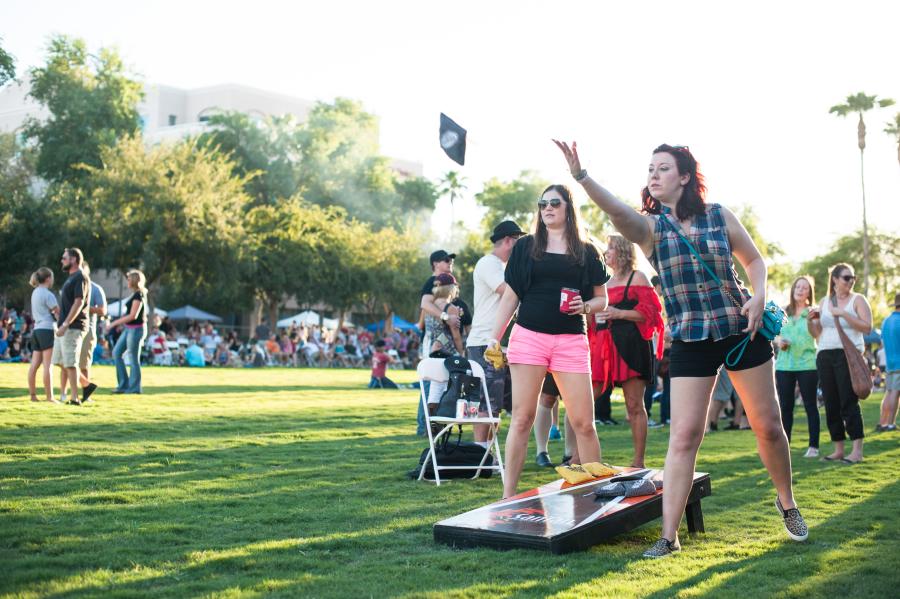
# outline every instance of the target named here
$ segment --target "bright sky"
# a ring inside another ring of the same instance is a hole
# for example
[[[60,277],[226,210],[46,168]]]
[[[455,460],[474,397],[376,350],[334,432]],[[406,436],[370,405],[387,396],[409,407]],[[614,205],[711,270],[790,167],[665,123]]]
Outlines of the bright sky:
[[[861,226],[860,180],[855,117],[840,119],[828,113],[829,107],[860,91],[900,100],[896,26],[900,18],[900,2],[636,2],[632,3],[500,1],[425,2],[421,1],[217,2],[29,1],[0,6],[0,35],[4,48],[18,58],[20,70],[42,62],[47,35],[57,32],[86,38],[91,49],[116,44],[127,61],[147,82],[191,88],[231,81],[313,100],[344,96],[362,100],[366,108],[380,117],[383,153],[423,162],[426,176],[436,179],[455,166],[440,150],[436,131],[441,110],[469,130],[470,144],[465,168],[471,197],[488,177],[513,178],[523,169],[534,169],[550,180],[569,182],[564,162],[549,138],[577,139],[586,169],[615,193],[636,203],[652,148],[662,142],[689,145],[706,173],[711,200],[733,207],[751,203],[761,217],[763,234],[780,242],[796,262],[827,249],[830,241]],[[870,225],[900,232],[900,172],[896,140],[882,132],[900,105],[867,114],[866,189]]]

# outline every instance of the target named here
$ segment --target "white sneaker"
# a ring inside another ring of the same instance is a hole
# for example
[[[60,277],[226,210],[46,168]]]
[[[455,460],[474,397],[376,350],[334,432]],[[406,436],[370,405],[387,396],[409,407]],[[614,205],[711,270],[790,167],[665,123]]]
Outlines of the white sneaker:
[[[809,447],[803,457],[806,458],[815,458],[819,457],[819,452],[818,448],[810,447]]]

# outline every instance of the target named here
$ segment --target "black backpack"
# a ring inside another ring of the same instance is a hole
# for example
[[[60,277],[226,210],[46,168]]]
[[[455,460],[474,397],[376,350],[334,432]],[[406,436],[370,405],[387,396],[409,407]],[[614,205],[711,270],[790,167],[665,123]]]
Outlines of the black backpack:
[[[456,416],[456,405],[458,400],[481,401],[481,382],[478,377],[472,376],[471,366],[468,360],[461,356],[451,356],[445,359],[444,364],[449,373],[448,387],[441,397],[435,416],[452,418]]]
[[[479,478],[490,478],[494,471],[484,467],[492,466],[494,458],[491,454],[485,458],[485,448],[477,444],[461,441],[461,430],[454,443],[450,439],[451,435],[449,431],[435,443],[435,456],[439,466],[473,466],[467,469],[441,470],[441,479],[472,478],[475,474],[481,461],[485,459],[483,468],[480,473]],[[431,459],[426,459],[429,448],[425,448],[420,455],[418,466],[407,474],[408,478],[418,480],[423,467],[425,471],[424,479],[434,480],[434,470]]]

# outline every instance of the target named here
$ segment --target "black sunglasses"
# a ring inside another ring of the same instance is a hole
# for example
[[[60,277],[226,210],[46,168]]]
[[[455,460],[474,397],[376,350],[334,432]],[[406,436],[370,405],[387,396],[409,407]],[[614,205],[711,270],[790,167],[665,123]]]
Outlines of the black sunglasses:
[[[841,275],[839,278],[844,280],[846,282],[851,282],[856,280],[856,276],[852,275]]]
[[[549,200],[542,199],[538,199],[538,205],[539,209],[544,210],[548,205],[555,208],[561,206],[562,200],[558,198],[554,198]]]

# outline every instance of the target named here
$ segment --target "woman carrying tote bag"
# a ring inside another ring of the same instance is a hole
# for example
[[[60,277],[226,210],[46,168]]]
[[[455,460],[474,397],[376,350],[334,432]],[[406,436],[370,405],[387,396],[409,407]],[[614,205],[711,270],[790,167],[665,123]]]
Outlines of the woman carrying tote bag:
[[[819,384],[822,390],[826,413],[826,421],[835,450],[823,459],[830,461],[841,461],[848,464],[856,464],[863,460],[863,421],[859,405],[859,394],[854,389],[848,358],[854,360],[862,354],[864,347],[863,336],[872,330],[872,312],[867,300],[863,295],[852,292],[856,278],[851,266],[840,262],[831,268],[829,275],[829,292],[818,307],[810,310],[807,326],[810,334],[819,341],[816,362]],[[839,328],[853,345],[853,349],[844,347]],[[845,441],[848,436],[853,446],[850,454],[845,454]],[[846,353],[858,350],[859,356]]]

